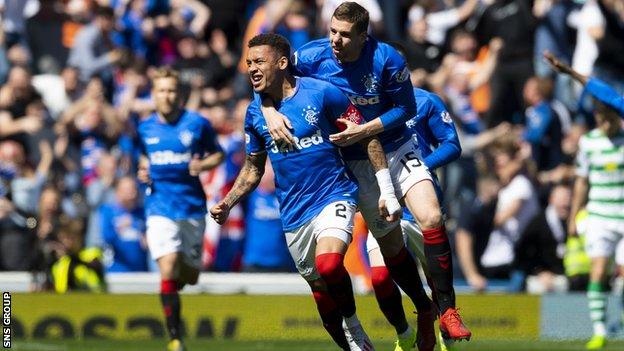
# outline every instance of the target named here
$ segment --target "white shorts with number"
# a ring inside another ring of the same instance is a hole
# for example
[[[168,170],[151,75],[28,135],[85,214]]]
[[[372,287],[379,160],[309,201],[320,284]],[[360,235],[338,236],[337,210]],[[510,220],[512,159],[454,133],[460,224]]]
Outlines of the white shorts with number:
[[[605,257],[613,257],[615,254],[617,264],[624,265],[624,253],[620,251],[624,250],[624,244],[621,243],[624,236],[624,224],[622,221],[606,219],[595,216],[589,215],[587,225],[587,230],[585,244],[587,254],[590,258]]]
[[[301,276],[308,281],[313,281],[321,278],[315,266],[316,246],[319,239],[325,237],[334,237],[344,242],[348,245],[351,241],[352,237],[354,216],[356,211],[355,204],[345,201],[337,201],[328,205],[315,217],[307,223],[296,229],[285,233],[287,245],[290,253]]]
[[[193,267],[200,269],[203,240],[205,227],[205,218],[174,220],[161,216],[149,216],[146,221],[146,235],[148,247],[152,257],[155,260],[165,255],[177,252],[182,253],[184,261]]]
[[[357,160],[348,162],[349,167],[357,179],[359,184],[359,195],[358,206],[366,222],[369,229],[376,238],[382,237],[391,231],[399,224],[398,221],[394,222],[388,222],[379,216],[378,203],[380,192],[375,175],[375,172],[368,160]],[[425,180],[433,180],[429,170],[421,160],[421,154],[413,139],[411,139],[396,150],[386,154],[390,173],[392,178],[397,198],[402,199],[407,193],[409,189],[419,182]]]
[[[424,238],[421,230],[417,223],[405,220],[401,220],[400,223],[405,243],[409,251],[418,259],[425,270],[427,266],[427,262],[424,250]],[[369,230],[366,246],[369,253],[374,250],[379,248],[379,244],[370,231]]]

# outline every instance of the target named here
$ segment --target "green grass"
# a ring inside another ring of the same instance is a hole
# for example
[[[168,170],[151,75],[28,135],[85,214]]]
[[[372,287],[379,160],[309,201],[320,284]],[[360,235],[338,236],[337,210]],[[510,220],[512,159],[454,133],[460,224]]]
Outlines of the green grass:
[[[165,350],[166,341],[157,339],[128,341],[114,340],[92,340],[83,340],[60,341],[52,340],[27,340],[15,341],[12,349],[23,351],[151,351],[160,351]],[[327,341],[243,341],[221,340],[187,340],[188,351],[212,350],[221,351],[317,351],[338,350],[333,344]],[[480,341],[474,340],[470,342],[462,342],[454,348],[458,351],[584,351],[584,342],[508,341]],[[392,341],[374,341],[377,351],[393,351]],[[609,351],[624,350],[624,341],[612,341],[603,351]]]

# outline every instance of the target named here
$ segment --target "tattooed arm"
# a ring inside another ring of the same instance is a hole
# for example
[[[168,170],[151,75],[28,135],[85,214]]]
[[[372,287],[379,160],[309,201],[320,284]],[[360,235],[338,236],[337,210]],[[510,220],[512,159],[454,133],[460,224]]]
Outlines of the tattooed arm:
[[[371,164],[374,170],[380,190],[379,207],[380,216],[384,217],[388,221],[395,221],[400,217],[401,211],[401,207],[396,196],[395,191],[388,167],[386,156],[380,141],[377,137],[369,137],[359,142],[367,153]]]
[[[377,137],[368,137],[359,142],[366,152],[369,158],[371,164],[375,172],[377,172],[383,169],[387,169],[388,165],[384,150],[381,143]]]
[[[225,197],[225,198],[210,209],[211,217],[219,224],[223,224],[227,219],[229,215],[230,209],[240,201],[242,197],[252,192],[258,185],[264,173],[267,154],[264,152],[259,153],[248,154],[243,167],[238,176],[232,188]]]

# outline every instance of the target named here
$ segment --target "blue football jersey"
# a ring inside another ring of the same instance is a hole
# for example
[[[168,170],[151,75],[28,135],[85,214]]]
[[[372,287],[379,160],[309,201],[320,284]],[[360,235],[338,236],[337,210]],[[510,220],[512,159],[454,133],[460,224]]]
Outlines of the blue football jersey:
[[[157,114],[153,114],[139,124],[138,131],[141,142],[142,151],[149,158],[149,170],[152,183],[147,189],[145,201],[146,215],[160,215],[174,220],[203,217],[206,212],[206,197],[198,177],[191,176],[188,169],[190,160],[196,155],[203,158],[206,154],[221,151],[214,132],[208,120],[195,112],[184,110],[181,116],[175,124],[163,123]]]
[[[354,62],[342,63],[338,62],[333,53],[328,39],[321,39],[309,42],[294,53],[293,58],[293,65],[295,74],[324,80],[333,84],[349,97],[350,102],[358,108],[367,122],[380,116],[386,130],[378,135],[386,153],[395,150],[409,140],[411,136],[406,130],[405,123],[410,118],[416,114],[416,106],[409,77],[409,71],[402,56],[391,46],[369,37],[358,60]],[[344,150],[345,159],[350,160],[356,159],[361,160],[367,159],[367,155],[363,152],[362,148],[351,147]],[[385,120],[394,122],[386,123]]]
[[[417,141],[425,164],[428,168],[432,170],[452,162],[460,156],[461,150],[459,139],[451,116],[443,102],[438,96],[423,89],[414,88],[413,91],[417,104],[417,114],[405,124],[409,130]],[[434,187],[440,203],[442,206],[442,190],[435,174],[432,172]],[[414,219],[410,212],[405,207],[403,219],[413,221]]]
[[[339,118],[346,118],[349,114],[358,112],[339,89],[326,82],[310,78],[297,78],[295,93],[275,106],[280,112],[289,118],[294,128],[295,146],[277,145],[271,137],[260,109],[261,101],[257,94],[248,108],[245,121],[246,145],[246,153],[251,154],[267,151],[275,173],[276,195],[279,201],[284,231],[291,231],[301,226],[319,214],[325,206],[335,201],[346,200],[354,202],[357,197],[357,184],[349,175],[338,148],[329,141],[329,134],[339,132],[335,122]]]

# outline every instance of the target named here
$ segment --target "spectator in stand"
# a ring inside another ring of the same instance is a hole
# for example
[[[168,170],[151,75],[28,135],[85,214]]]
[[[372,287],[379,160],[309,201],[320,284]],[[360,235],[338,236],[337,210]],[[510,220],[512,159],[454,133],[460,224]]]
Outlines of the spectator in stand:
[[[0,89],[0,138],[10,138],[18,141],[25,147],[29,157],[31,152],[27,140],[28,136],[39,132],[43,126],[43,121],[40,116],[29,116],[27,113],[27,107],[33,103],[41,100],[41,96],[36,92],[31,83],[31,76],[30,72],[27,68],[20,66],[15,66],[10,69],[7,82]]]
[[[104,271],[102,263],[102,251],[98,248],[83,248],[83,234],[84,226],[82,222],[78,220],[67,220],[59,227],[58,237],[60,244],[56,250],[59,259],[52,265],[52,277],[55,291],[58,293],[64,293],[68,291],[77,290],[96,292],[104,292],[106,289],[104,278]]]
[[[424,17],[409,22],[408,27],[408,38],[405,44],[406,52],[406,60],[409,67],[412,71],[411,77],[414,85],[421,87],[423,83],[416,84],[413,80],[422,81],[426,75],[432,73],[438,69],[442,61],[444,53],[443,46],[434,44],[428,41],[427,37],[428,25]]]
[[[594,63],[598,55],[598,47],[596,41],[600,33],[604,27],[604,18],[597,3],[598,0],[586,0],[580,11],[576,11],[570,14],[568,18],[568,24],[572,27],[576,29],[576,44],[573,55],[571,65],[573,69],[583,75],[589,75],[593,72]],[[576,89],[577,95],[580,94],[580,89]]]
[[[113,257],[111,262],[107,262],[106,272],[135,272],[148,270],[148,256],[145,235],[145,225],[144,210],[140,207],[136,179],[127,176],[119,179],[115,187],[115,201],[111,203],[102,205],[99,210],[101,222],[101,232],[108,249],[112,251]]]
[[[101,229],[102,228],[100,207],[114,202],[114,191],[113,184],[116,180],[118,167],[116,158],[107,152],[103,152],[100,158],[95,172],[98,176],[85,187],[86,204],[89,206],[89,214],[87,228],[85,238],[85,243],[87,247],[104,247],[104,234]]]
[[[411,23],[424,19],[427,26],[427,40],[434,45],[443,46],[445,43],[447,31],[461,23],[471,16],[479,4],[479,0],[466,0],[460,6],[448,8],[441,7],[442,2],[434,0],[417,0],[408,12],[408,18]]]
[[[522,150],[514,139],[501,139],[489,149],[494,162],[496,175],[501,183],[502,187],[498,194],[497,204],[493,222],[494,229],[490,234],[486,247],[480,259],[486,277],[491,278],[506,279],[513,278],[509,289],[513,291],[519,290],[523,281],[522,277],[517,275],[516,269],[513,265],[515,256],[514,248],[529,220],[535,216],[540,209],[537,197],[533,186],[526,173],[525,161],[527,157],[528,150]]]
[[[554,187],[550,194],[548,205],[544,211],[539,211],[536,216],[531,219],[521,235],[515,247],[515,262],[514,266],[522,270],[526,276],[536,276],[536,279],[527,279],[527,289],[532,293],[542,293],[564,288],[565,286],[558,285],[558,277],[564,275],[563,259],[565,252],[567,233],[567,225],[570,213],[572,194],[570,186],[561,184]]]
[[[57,120],[63,112],[76,102],[83,92],[83,88],[78,79],[78,71],[75,67],[66,66],[62,71],[60,75],[56,74],[43,74],[35,75],[32,79],[32,85],[43,98],[43,102],[49,111],[52,119]]]
[[[104,97],[104,88],[99,78],[93,77],[89,82],[82,98],[68,109],[56,126],[60,143],[68,143],[64,139],[69,138],[70,133],[80,143],[81,164],[83,183],[86,186],[97,177],[95,170],[103,152],[109,149],[116,141],[123,128],[122,124],[117,113]]]
[[[526,83],[524,89],[524,98],[527,108],[525,113],[526,119],[526,128],[523,136],[526,141],[531,144],[531,155],[536,164],[538,171],[548,171],[553,169],[559,165],[563,160],[562,151],[562,140],[563,136],[561,123],[558,116],[551,106],[553,87],[552,80],[545,78],[532,77]]]
[[[552,52],[563,59],[568,64],[572,61],[572,57],[574,49],[573,29],[568,26],[566,22],[569,15],[573,10],[580,7],[574,0],[535,0],[533,7],[533,15],[539,20],[535,34],[534,64],[536,76],[544,78],[553,76],[553,71],[543,60],[541,55],[545,52]],[[555,85],[554,96],[563,103],[570,109],[574,109],[576,104],[569,78],[563,76],[559,76],[555,78]]]
[[[485,43],[496,37],[501,38],[505,44],[499,54],[495,71],[490,80],[491,89],[490,100],[490,108],[486,118],[486,127],[492,127],[504,121],[520,123],[522,114],[522,91],[525,83],[533,74],[533,55],[536,20],[533,15],[530,0],[489,0],[485,2],[490,4],[483,13],[476,28],[476,32],[481,42]]]
[[[112,82],[113,76],[113,65],[120,61],[122,57],[122,49],[114,48],[112,37],[114,22],[114,13],[112,9],[108,7],[98,7],[95,12],[95,18],[90,24],[82,28],[76,37],[68,59],[68,65],[75,67],[79,70],[79,77],[82,82],[86,82],[90,80],[92,76],[97,75],[101,77],[107,85]]]
[[[604,26],[600,29],[596,30],[595,37],[597,41],[598,51],[598,55],[594,64],[594,75],[610,84],[617,91],[622,94],[624,93],[624,55],[621,54],[624,52],[624,3],[619,0],[598,0],[598,5],[604,19]]]
[[[245,239],[243,253],[243,270],[249,272],[295,272],[295,267],[287,247],[281,221],[279,206],[275,193],[274,174],[270,162],[267,162],[264,174],[256,190],[247,198],[245,214]]]
[[[177,46],[178,52],[180,56],[172,66],[180,72],[180,80],[183,96],[186,101],[192,89],[200,89],[206,87],[213,87],[224,80],[227,74],[226,68],[221,63],[219,57],[211,52],[206,43],[202,43],[193,35],[187,34],[178,41]]]
[[[488,242],[489,235],[493,229],[493,219],[495,214],[497,203],[497,194],[500,189],[500,184],[496,178],[492,176],[484,175],[478,178],[477,185],[477,195],[464,207],[465,211],[461,212],[458,217],[458,223],[455,238],[456,251],[463,274],[471,288],[477,291],[484,291],[487,287],[487,279],[484,274],[481,262],[481,258]]]
[[[2,12],[2,21],[1,25],[6,37],[6,47],[9,48],[17,44],[27,44],[27,33],[26,23],[27,19],[35,15],[39,11],[40,5],[40,0],[0,0],[0,12]]]

